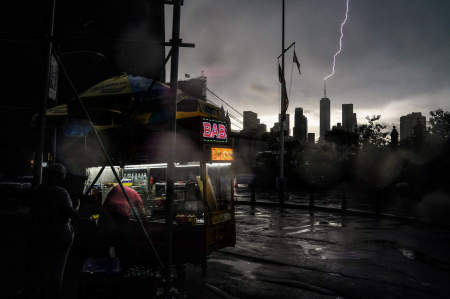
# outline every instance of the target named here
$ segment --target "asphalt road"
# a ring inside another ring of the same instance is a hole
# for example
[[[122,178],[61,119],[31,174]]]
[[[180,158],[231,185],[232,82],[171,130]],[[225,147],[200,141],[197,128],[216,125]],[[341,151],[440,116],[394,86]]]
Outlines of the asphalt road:
[[[240,298],[450,298],[450,229],[402,223],[398,220],[366,218],[354,216],[320,213],[311,214],[305,210],[238,206],[236,211],[237,227],[237,243],[235,248],[227,248],[211,255],[209,259],[206,282],[223,290],[232,296]]]
[[[226,248],[209,256],[207,277],[202,277],[200,268],[188,266],[185,287],[190,298],[414,298],[450,298],[450,229],[409,223],[391,219],[379,219],[319,212],[311,216],[308,210],[236,206],[237,243],[235,248]],[[21,222],[13,224],[3,216],[2,234],[1,261],[4,286],[1,298],[15,298],[14,294],[26,284],[27,224]],[[77,298],[77,282],[69,280],[80,272],[73,255],[66,273],[66,298]]]

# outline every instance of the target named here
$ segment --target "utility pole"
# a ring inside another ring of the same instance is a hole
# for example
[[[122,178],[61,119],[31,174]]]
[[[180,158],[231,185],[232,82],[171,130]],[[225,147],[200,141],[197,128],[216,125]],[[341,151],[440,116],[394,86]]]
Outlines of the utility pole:
[[[281,145],[280,156],[280,165],[279,188],[279,198],[280,204],[284,204],[284,125],[286,116],[284,96],[283,90],[284,86],[282,86],[281,90],[281,110],[280,129],[280,141]],[[282,67],[281,65],[282,73],[282,77],[284,81],[285,75],[285,16],[285,0],[282,0]],[[283,84],[282,85],[286,83],[284,82],[280,83]]]
[[[171,69],[170,76],[171,98],[169,106],[169,131],[170,145],[169,156],[167,162],[167,189],[166,193],[167,213],[166,217],[167,235],[167,251],[168,255],[167,260],[167,268],[169,276],[169,280],[172,271],[173,259],[173,206],[175,193],[174,192],[174,166],[176,151],[176,121],[177,101],[178,79],[179,48],[181,43],[180,36],[180,15],[181,5],[180,0],[173,0],[173,21],[171,45]]]
[[[39,138],[36,152],[35,156],[34,171],[33,185],[36,187],[42,183],[42,173],[43,155],[45,143],[46,120],[47,104],[49,96],[50,76],[53,49],[54,31],[55,12],[55,8],[56,0],[52,0],[51,5],[50,20],[48,36],[48,41],[46,55],[47,53],[46,60],[47,58],[45,69],[45,88],[39,111]]]

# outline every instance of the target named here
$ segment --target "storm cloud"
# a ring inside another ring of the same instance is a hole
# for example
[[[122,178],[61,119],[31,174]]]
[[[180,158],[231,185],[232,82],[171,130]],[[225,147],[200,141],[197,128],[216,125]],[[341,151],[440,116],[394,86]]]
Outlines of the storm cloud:
[[[449,69],[450,63],[450,2],[443,0],[424,1],[420,0],[351,0],[348,24],[344,29],[344,50],[337,59],[336,75],[327,81],[327,93],[331,100],[331,124],[341,121],[341,103],[353,103],[360,124],[367,115],[380,114],[387,124],[398,124],[400,116],[415,111],[420,111],[428,116],[428,111],[439,108],[450,109]],[[208,77],[208,86],[229,101],[239,110],[253,110],[270,126],[276,121],[279,110],[280,89],[278,78],[276,57],[281,53],[281,0],[230,0],[224,1],[186,0],[182,9],[181,36],[185,42],[196,43],[195,49],[183,48],[180,54],[180,76],[186,72],[196,77],[203,70]],[[308,120],[310,131],[318,133],[319,101],[323,94],[323,77],[330,72],[332,55],[338,47],[339,27],[345,12],[345,0],[286,0],[286,46],[295,41],[295,48],[302,65],[302,77],[293,71],[288,113],[293,114],[295,107],[303,107]],[[286,55],[286,78],[289,90],[292,66],[292,50]],[[166,37],[170,39],[171,27],[171,10],[166,7]]]

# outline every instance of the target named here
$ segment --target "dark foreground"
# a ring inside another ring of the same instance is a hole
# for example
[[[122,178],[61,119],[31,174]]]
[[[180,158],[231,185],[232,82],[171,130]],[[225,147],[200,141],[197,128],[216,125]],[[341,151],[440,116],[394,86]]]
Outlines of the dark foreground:
[[[220,294],[213,291],[214,286],[231,296],[242,298],[448,298],[450,294],[450,229],[406,223],[400,220],[380,219],[317,212],[312,215],[306,210],[237,206],[237,248],[228,248],[212,254],[209,258],[207,276],[202,278],[200,267],[187,266],[187,278],[180,286],[189,298],[221,298]],[[2,298],[14,298],[26,284],[26,269],[27,245],[25,236],[27,228],[4,220],[2,228],[2,274],[4,285]],[[72,255],[67,270],[65,288],[66,298],[79,298],[79,273],[81,261],[77,255]],[[131,298],[131,293],[116,293],[121,298]],[[95,287],[90,294],[97,298],[101,297],[94,295]]]

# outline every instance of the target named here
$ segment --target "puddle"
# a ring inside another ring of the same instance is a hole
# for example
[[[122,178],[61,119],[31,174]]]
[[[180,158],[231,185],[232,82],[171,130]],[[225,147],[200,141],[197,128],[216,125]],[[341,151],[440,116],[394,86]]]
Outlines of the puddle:
[[[304,233],[309,232],[312,230],[308,228],[306,229],[304,229],[293,232],[288,233],[285,235],[291,235]]]
[[[401,248],[399,248],[399,249],[403,256],[411,260],[415,260],[415,252],[409,249]]]
[[[403,248],[398,248],[398,249],[403,256],[408,259],[421,262],[438,268],[445,271],[450,272],[450,264],[439,260],[433,257],[422,252],[411,249]]]
[[[375,240],[367,240],[363,241],[364,243],[369,244],[374,244],[386,246],[392,247],[396,247],[397,243],[395,241],[387,240],[377,239],[373,239]]]
[[[320,257],[320,256],[322,252],[323,248],[316,245],[314,245],[304,242],[298,242],[297,244],[301,246],[305,255],[315,257]]]
[[[441,261],[431,256],[419,251],[412,249],[408,248],[400,247],[398,245],[395,241],[385,240],[367,240],[363,243],[372,244],[377,244],[388,247],[398,250],[403,257],[414,261],[418,261],[441,269],[446,271],[450,271],[450,264]]]
[[[342,227],[342,223],[338,222],[334,222],[322,221],[318,221],[314,222],[315,227],[316,226],[321,225],[327,225],[335,227]]]
[[[257,268],[261,266],[259,265],[251,262],[243,261],[223,260],[214,259],[210,259],[210,261],[213,261],[231,266],[243,274],[243,276],[247,277],[249,279],[256,279],[255,274],[254,276],[253,271]]]

